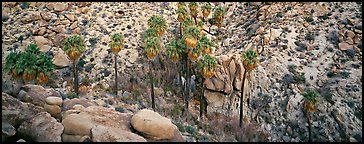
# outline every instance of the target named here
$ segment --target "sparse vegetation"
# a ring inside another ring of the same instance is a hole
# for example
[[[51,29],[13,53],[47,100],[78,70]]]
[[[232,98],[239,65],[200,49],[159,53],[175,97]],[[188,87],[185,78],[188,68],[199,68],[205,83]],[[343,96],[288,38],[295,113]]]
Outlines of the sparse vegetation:
[[[48,77],[49,73],[53,71],[55,67],[52,62],[52,59],[43,52],[42,53],[36,44],[30,44],[27,49],[23,52],[12,52],[5,58],[6,62],[4,68],[5,72],[8,72],[14,79],[21,78],[25,81],[31,81],[35,79],[38,84],[43,84],[48,82]]]

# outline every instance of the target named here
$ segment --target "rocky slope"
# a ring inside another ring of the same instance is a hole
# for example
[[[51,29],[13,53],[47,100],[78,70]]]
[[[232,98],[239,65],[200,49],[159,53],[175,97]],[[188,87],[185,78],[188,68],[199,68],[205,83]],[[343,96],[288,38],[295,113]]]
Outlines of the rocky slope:
[[[249,74],[244,87],[247,94],[244,97],[244,115],[248,121],[256,124],[269,135],[265,141],[308,141],[307,120],[303,111],[303,93],[307,87],[319,90],[319,103],[312,119],[313,141],[362,141],[362,72],[362,26],[361,3],[255,3],[211,3],[214,7],[218,5],[228,8],[220,35],[209,35],[217,45],[214,52],[219,62],[216,74],[213,78],[205,80],[206,91],[204,95],[208,104],[207,109],[208,116],[217,112],[229,117],[239,115],[239,100],[243,69],[240,56],[246,49],[253,48],[261,52],[259,66]],[[60,137],[65,141],[146,141],[162,140],[151,133],[144,135],[129,128],[112,126],[113,122],[98,123],[104,118],[108,118],[108,114],[120,115],[120,119],[128,119],[145,108],[150,108],[150,89],[148,85],[148,76],[149,68],[143,49],[141,35],[147,28],[147,19],[155,14],[163,16],[167,20],[168,26],[167,33],[162,37],[165,45],[172,37],[178,24],[176,13],[177,3],[152,3],[132,2],[128,3],[110,2],[51,3],[33,2],[28,4],[8,2],[2,4],[2,65],[10,51],[22,51],[31,43],[36,43],[44,51],[53,57],[53,62],[57,67],[46,86],[26,85],[19,81],[12,80],[9,75],[2,73],[3,83],[3,106],[16,101],[12,96],[24,102],[18,102],[16,110],[20,113],[24,106],[33,108],[18,117],[18,122],[3,121],[3,138],[31,130],[41,126],[37,123],[44,121],[58,130],[51,134],[58,135],[31,139],[37,141],[60,141]],[[177,71],[174,64],[163,56],[154,61],[157,84],[154,89],[156,94],[157,112],[172,120],[173,125],[179,123],[188,127],[198,127],[185,116],[178,114],[184,103],[178,89]],[[62,49],[62,39],[76,33],[84,37],[88,49],[78,62],[80,83],[85,83],[81,92],[81,98],[71,99],[67,98],[73,90],[72,65]],[[124,35],[126,42],[118,57],[119,88],[117,97],[113,93],[114,81],[113,56],[108,46],[110,35],[117,32]],[[195,136],[189,132],[181,132],[185,141],[200,141],[202,136],[208,137],[206,141],[236,141],[236,137],[229,140],[227,132],[222,138],[200,128]],[[64,123],[72,124],[77,121],[70,118],[87,120],[83,127],[87,133],[78,132],[72,133]],[[199,103],[191,99],[190,114],[200,121],[210,122],[217,118],[198,118]],[[168,141],[181,141],[180,134],[170,130]],[[297,81],[292,69],[303,74],[304,82]],[[198,92],[199,81],[193,80],[193,91]],[[97,113],[106,110],[106,115],[90,116],[93,112]],[[210,32],[215,33],[217,27],[212,27]],[[119,113],[114,110],[122,109],[125,113]],[[35,114],[39,115],[40,119],[32,118]],[[117,135],[122,130],[126,135]],[[50,100],[46,97],[59,97]],[[58,131],[64,131],[62,137]],[[110,125],[116,129],[109,129]],[[161,137],[167,136],[159,133]],[[12,109],[7,113],[13,113]],[[48,129],[47,125],[42,129]],[[37,136],[45,134],[41,132]],[[197,92],[194,96],[199,97]]]

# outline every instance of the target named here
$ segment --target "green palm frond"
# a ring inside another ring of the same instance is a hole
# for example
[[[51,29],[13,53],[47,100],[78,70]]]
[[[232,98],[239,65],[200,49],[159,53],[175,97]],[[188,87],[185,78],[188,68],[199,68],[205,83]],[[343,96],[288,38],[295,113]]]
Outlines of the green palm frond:
[[[197,26],[191,26],[187,27],[188,28],[184,31],[184,35],[187,35],[192,36],[197,39],[198,38],[200,34],[200,30],[197,28],[195,27]]]
[[[146,39],[145,48],[146,51],[155,51],[159,52],[161,49],[160,38],[158,37],[150,37]]]
[[[206,10],[205,9],[209,11],[212,9],[211,4],[209,3],[204,3],[206,4],[202,6],[202,10]]]
[[[63,44],[63,48],[66,53],[70,53],[68,52],[73,48],[77,51],[83,53],[85,51],[86,51],[85,43],[83,39],[78,35],[71,35],[73,36],[69,37],[66,39],[65,40]]]
[[[198,61],[197,65],[199,70],[201,70],[205,67],[206,67],[211,70],[215,69],[217,66],[217,61],[216,57],[211,56],[207,54],[204,54],[202,58]]]
[[[318,94],[316,91],[309,89],[307,89],[305,93],[302,93],[302,96],[307,100],[311,102],[316,103],[318,102],[317,98]]]
[[[248,50],[244,53],[243,52],[242,58],[243,60],[247,62],[247,63],[251,65],[257,62],[258,62],[258,56],[256,52],[254,50],[250,49]]]

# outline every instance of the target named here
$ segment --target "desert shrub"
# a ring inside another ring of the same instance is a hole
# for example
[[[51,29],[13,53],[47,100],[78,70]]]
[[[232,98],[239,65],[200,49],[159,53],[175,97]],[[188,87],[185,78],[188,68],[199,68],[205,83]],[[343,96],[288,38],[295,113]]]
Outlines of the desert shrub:
[[[70,92],[69,94],[68,92],[68,98],[71,99],[75,98],[79,98],[79,96],[76,96],[78,95],[74,92]]]
[[[115,110],[121,113],[124,113],[124,108],[122,107],[116,107]]]
[[[189,125],[188,125],[185,127],[186,131],[187,132],[193,135],[196,135],[197,131],[193,126]]]
[[[213,133],[220,136],[225,134],[234,135],[235,139],[240,142],[255,142],[266,141],[267,137],[268,137],[267,134],[260,130],[258,128],[255,123],[251,123],[243,122],[243,124],[241,128],[239,126],[239,118],[237,117],[233,117],[229,118],[224,116],[221,117],[210,121],[210,125],[212,125]]]
[[[186,131],[184,125],[180,123],[177,123],[175,124],[180,132],[185,132]]]

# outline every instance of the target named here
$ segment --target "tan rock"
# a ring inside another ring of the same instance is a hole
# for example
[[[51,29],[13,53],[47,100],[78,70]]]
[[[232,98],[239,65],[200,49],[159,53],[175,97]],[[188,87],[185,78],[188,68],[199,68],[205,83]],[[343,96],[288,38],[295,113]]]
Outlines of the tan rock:
[[[349,30],[346,32],[346,35],[351,38],[354,38],[355,34],[355,33]]]
[[[125,131],[132,131],[129,129],[130,125],[130,120],[131,114],[123,113],[118,112],[113,109],[103,107],[95,106],[91,106],[81,110],[70,110],[66,111],[62,119],[62,123],[65,127],[64,134],[75,135],[82,135],[80,136],[86,135],[91,136],[91,130],[94,126],[99,125],[101,125],[107,127],[111,127]],[[69,114],[68,111],[72,111]]]
[[[74,135],[62,134],[62,142],[90,142],[91,140],[90,136],[86,135],[81,136],[79,135]]]
[[[353,39],[349,37],[348,38],[345,42],[349,44],[349,45],[353,45],[354,43]]]
[[[39,106],[43,107],[46,102],[45,101],[47,97],[53,96],[57,97],[61,97],[62,96],[58,92],[51,88],[47,89],[46,89],[39,85],[34,85],[28,84],[23,86],[17,97],[20,100],[25,102],[29,102]]]
[[[256,31],[256,35],[258,35],[263,34],[264,30],[264,28],[263,27],[259,27]]]
[[[55,117],[56,118],[60,118],[61,116],[61,108],[57,105],[52,105],[46,104],[45,103],[44,108],[47,112],[51,114],[51,116]]]
[[[24,135],[32,137],[34,141],[39,142],[61,142],[61,135],[63,132],[64,128],[62,124],[58,122],[57,121],[57,120],[50,116],[50,114],[46,112],[41,112],[36,115],[32,118],[28,120],[27,120],[20,125],[17,131],[23,135]]]
[[[358,35],[357,34],[354,38],[354,43],[357,44],[361,41],[361,37]]]
[[[145,109],[143,109],[134,114],[132,118],[131,119],[131,124],[133,128],[142,133],[145,137],[150,138],[156,140],[168,139],[172,139],[174,136],[174,132],[177,127],[172,123],[170,119],[166,118],[151,110]]]
[[[33,12],[31,18],[33,21],[40,20],[41,18],[41,16],[40,12]]]
[[[72,14],[64,14],[66,15],[64,16],[72,22],[75,20],[76,16]]]
[[[70,21],[66,19],[66,20],[61,21],[61,24],[64,25],[69,25],[70,23]]]
[[[42,27],[48,26],[48,22],[44,21],[46,20],[42,20],[38,22],[38,24],[41,28]]]
[[[345,36],[345,35],[346,30],[345,29],[341,29],[341,31],[340,29],[338,33],[340,34],[338,35]]]
[[[76,27],[77,29],[78,23],[77,21],[73,23],[70,27],[70,29],[74,30]]]
[[[53,42],[53,44],[57,47],[61,47],[64,45],[62,43],[65,38],[66,38],[65,34],[61,33],[56,35],[55,36],[52,42]]]
[[[43,19],[44,20],[48,22],[50,19],[51,21],[52,15],[52,14],[48,12],[40,12],[40,14]]]
[[[47,9],[52,10],[54,9],[54,3],[47,3],[46,6]]]
[[[48,39],[47,39],[42,36],[35,36],[34,39],[35,39],[35,43],[40,47],[44,45],[48,45],[49,44]]]
[[[305,22],[303,23],[304,27],[308,27],[309,25],[309,23]]]
[[[46,34],[47,29],[44,27],[40,28],[40,29],[37,33],[39,34],[37,35],[44,36],[45,32]]]
[[[80,34],[80,30],[81,30],[78,26],[77,28],[73,30],[73,34]]]
[[[62,106],[62,103],[63,101],[61,97],[47,97],[46,99],[46,103],[50,105],[55,105]]]
[[[342,50],[346,50],[350,48],[352,48],[352,46],[345,42],[341,42],[343,43],[339,43],[339,49]]]
[[[63,103],[63,110],[68,110],[73,108],[74,106],[74,105],[78,104],[84,106],[86,108],[90,106],[95,106],[96,104],[87,99],[83,98],[75,98],[68,100],[64,100]]]
[[[91,8],[86,7],[82,8],[82,13],[86,14],[87,13],[91,10],[89,9]]]
[[[59,12],[65,11],[68,7],[68,4],[58,3],[57,2],[54,6],[54,11]]]
[[[58,33],[65,33],[66,29],[65,31],[65,26],[63,25],[58,25],[57,27],[52,30],[56,31]]]
[[[92,135],[92,141],[95,142],[147,142],[144,138],[138,135],[128,131],[124,131],[121,129],[114,128],[110,127],[106,127],[101,125],[96,125],[98,126],[93,127],[91,131]]]

